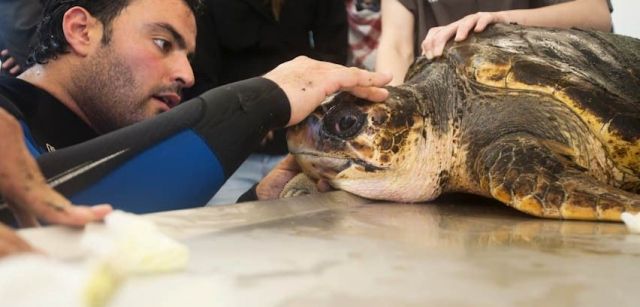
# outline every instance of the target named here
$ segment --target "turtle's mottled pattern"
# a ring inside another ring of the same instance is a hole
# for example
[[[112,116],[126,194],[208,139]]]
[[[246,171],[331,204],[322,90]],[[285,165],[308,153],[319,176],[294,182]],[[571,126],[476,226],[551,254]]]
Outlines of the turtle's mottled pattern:
[[[406,83],[398,87],[389,87],[390,97],[383,103],[373,103],[345,94],[338,95],[289,132],[289,146],[308,175],[327,179],[336,187],[370,198],[410,202],[431,200],[444,192],[461,191],[492,197],[521,211],[541,217],[596,220],[619,220],[623,211],[640,212],[640,139],[640,40],[606,33],[575,30],[556,30],[505,25],[497,25],[462,42],[449,45],[443,57],[431,61],[421,58],[410,69]]]

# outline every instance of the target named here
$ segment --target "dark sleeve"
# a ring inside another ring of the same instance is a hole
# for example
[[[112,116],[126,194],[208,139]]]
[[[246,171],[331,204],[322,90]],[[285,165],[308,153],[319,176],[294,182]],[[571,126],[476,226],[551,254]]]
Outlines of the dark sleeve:
[[[257,191],[257,183],[250,188],[250,189],[245,192],[237,199],[236,203],[247,202],[252,201],[256,201],[258,200]]]
[[[204,205],[247,156],[268,130],[286,125],[290,116],[289,104],[285,94],[275,83],[263,78],[254,78],[214,89],[152,119],[104,135],[87,142],[40,156],[38,163],[52,186],[78,204],[110,203],[119,209],[139,213],[188,208]]]
[[[317,0],[318,9],[313,28],[313,36],[314,46],[311,57],[320,60],[327,61],[343,65],[346,65],[348,52],[348,26],[346,9],[344,0]]]

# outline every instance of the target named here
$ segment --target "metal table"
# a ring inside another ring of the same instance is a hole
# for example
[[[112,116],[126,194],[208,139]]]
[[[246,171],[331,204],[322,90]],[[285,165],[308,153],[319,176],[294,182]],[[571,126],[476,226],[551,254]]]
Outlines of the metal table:
[[[640,275],[640,235],[629,234],[623,224],[547,220],[530,217],[490,200],[466,195],[451,195],[429,204],[399,204],[369,201],[343,192],[333,192],[269,202],[257,202],[160,213],[147,215],[167,233],[190,246],[192,258],[187,270],[179,273],[132,278],[122,287],[109,306],[606,306],[638,306],[640,302],[637,283]],[[21,235],[54,256],[72,261],[80,256],[77,246],[81,231],[57,227],[21,231]]]

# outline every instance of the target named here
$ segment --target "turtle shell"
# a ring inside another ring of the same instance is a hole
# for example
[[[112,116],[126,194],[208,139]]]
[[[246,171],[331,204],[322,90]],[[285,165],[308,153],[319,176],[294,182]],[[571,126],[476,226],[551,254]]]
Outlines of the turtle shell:
[[[493,90],[506,91],[515,96],[533,92],[550,96],[564,104],[585,122],[590,130],[605,146],[610,159],[616,163],[616,167],[640,178],[640,40],[604,32],[523,27],[515,25],[494,25],[482,33],[474,35],[465,41],[450,45],[438,61],[448,61],[455,67],[460,78],[476,91],[484,92]],[[408,84],[421,82],[423,68],[432,62],[422,57],[412,67],[406,78]]]

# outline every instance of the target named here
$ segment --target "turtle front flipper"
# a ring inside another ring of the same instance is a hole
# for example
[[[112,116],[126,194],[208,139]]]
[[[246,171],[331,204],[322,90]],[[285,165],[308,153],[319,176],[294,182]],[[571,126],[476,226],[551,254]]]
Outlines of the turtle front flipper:
[[[305,173],[300,173],[294,177],[284,186],[283,190],[279,193],[279,198],[287,198],[304,195],[319,193],[319,192],[316,186],[316,182],[309,177]]]
[[[544,145],[545,141],[528,135],[521,134],[508,136],[497,140],[480,151],[474,164],[474,170],[479,181],[481,189],[488,192],[496,199],[523,212],[541,217],[567,219],[620,221],[621,212],[640,212],[640,195],[630,193],[598,181],[587,173],[587,171],[565,156],[555,148]]]

